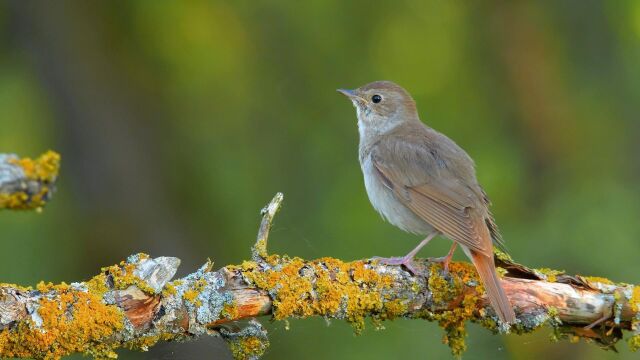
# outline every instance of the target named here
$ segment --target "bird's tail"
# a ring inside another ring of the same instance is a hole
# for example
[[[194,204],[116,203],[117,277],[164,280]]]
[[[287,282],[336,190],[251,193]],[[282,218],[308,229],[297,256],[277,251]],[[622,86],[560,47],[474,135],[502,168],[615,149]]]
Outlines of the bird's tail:
[[[511,324],[515,323],[516,318],[513,308],[508,299],[501,284],[495,269],[495,266],[493,257],[487,257],[481,254],[471,250],[470,255],[472,261],[484,285],[488,299],[502,322]]]

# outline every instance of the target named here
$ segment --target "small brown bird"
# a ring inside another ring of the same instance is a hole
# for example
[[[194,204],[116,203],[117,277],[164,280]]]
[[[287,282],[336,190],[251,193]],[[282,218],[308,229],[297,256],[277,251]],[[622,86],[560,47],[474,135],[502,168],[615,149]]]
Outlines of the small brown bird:
[[[476,179],[474,162],[463,149],[450,139],[420,121],[414,100],[407,91],[393,82],[377,81],[353,90],[338,90],[352,101],[357,111],[360,140],[359,157],[367,193],[372,205],[387,221],[405,231],[426,236],[416,248],[403,257],[395,258],[379,258],[383,263],[394,265],[402,265],[415,274],[413,259],[417,252],[439,233],[454,241],[447,256],[436,260],[443,261],[446,271],[458,243],[475,266],[484,285],[491,304],[502,321],[508,323],[515,323],[515,314],[496,274],[493,253],[493,241],[501,245],[501,239],[493,217],[488,208],[490,201]]]

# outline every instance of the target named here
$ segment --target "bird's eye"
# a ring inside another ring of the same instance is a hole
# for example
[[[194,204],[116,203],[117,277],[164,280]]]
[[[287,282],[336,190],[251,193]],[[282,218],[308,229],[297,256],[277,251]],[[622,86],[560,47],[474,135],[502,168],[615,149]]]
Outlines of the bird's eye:
[[[382,97],[381,96],[376,94],[377,95],[373,95],[371,99],[372,99],[373,103],[378,103],[382,101]]]

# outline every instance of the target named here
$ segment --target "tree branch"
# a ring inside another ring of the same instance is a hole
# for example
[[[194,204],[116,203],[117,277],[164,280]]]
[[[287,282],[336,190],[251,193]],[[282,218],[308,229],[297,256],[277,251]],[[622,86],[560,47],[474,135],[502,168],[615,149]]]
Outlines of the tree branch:
[[[12,154],[0,154],[0,209],[41,209],[49,199],[55,190],[55,182],[59,169],[60,155],[52,151],[48,151],[35,160],[28,158],[21,159]]]
[[[486,300],[473,265],[461,262],[451,263],[449,274],[444,275],[440,264],[419,259],[420,274],[413,276],[399,267],[379,264],[374,260],[343,261],[331,258],[308,260],[268,254],[266,247],[269,229],[282,201],[282,195],[278,194],[265,209],[252,259],[239,265],[229,265],[214,271],[210,261],[195,272],[183,278],[171,281],[180,263],[179,259],[171,257],[152,258],[143,254],[134,255],[118,265],[103,268],[97,276],[85,282],[58,285],[41,283],[34,289],[0,283],[0,357],[44,358],[51,359],[78,352],[101,358],[114,358],[116,348],[146,350],[160,340],[184,341],[204,335],[221,336],[229,342],[234,356],[239,359],[257,359],[268,346],[267,334],[257,321],[251,320],[243,330],[237,327],[238,320],[270,315],[277,320],[299,317],[321,316],[330,319],[342,319],[352,324],[357,334],[361,332],[368,317],[377,328],[385,321],[401,317],[437,321],[445,332],[444,342],[450,346],[455,356],[464,352],[465,322],[475,322],[496,333],[528,333],[545,326],[553,326],[557,338],[584,339],[612,348],[626,330],[634,331],[628,342],[635,351],[640,341],[638,326],[640,322],[640,287],[626,284],[616,284],[606,279],[566,275],[560,272],[530,269],[513,262],[503,253],[496,259],[504,274],[502,284],[517,313],[518,323],[510,328],[500,323]]]

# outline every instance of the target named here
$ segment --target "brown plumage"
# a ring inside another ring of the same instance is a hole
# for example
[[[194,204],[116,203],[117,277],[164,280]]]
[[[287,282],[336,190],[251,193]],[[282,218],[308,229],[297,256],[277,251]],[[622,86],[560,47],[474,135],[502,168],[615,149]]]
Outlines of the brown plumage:
[[[401,264],[412,270],[412,259],[416,252],[437,234],[441,234],[459,244],[474,264],[484,285],[491,304],[502,321],[509,323],[515,322],[515,314],[503,290],[496,272],[493,257],[493,242],[500,243],[500,237],[494,220],[488,208],[490,201],[476,179],[474,163],[464,150],[447,137],[423,124],[419,119],[414,101],[406,90],[391,82],[382,81],[372,83],[355,90],[339,90],[351,99],[357,110],[360,139],[360,161],[365,180],[365,186],[372,205],[391,223],[406,231],[427,236],[416,249],[403,258],[382,259],[393,264]],[[451,257],[444,259],[446,268]]]

